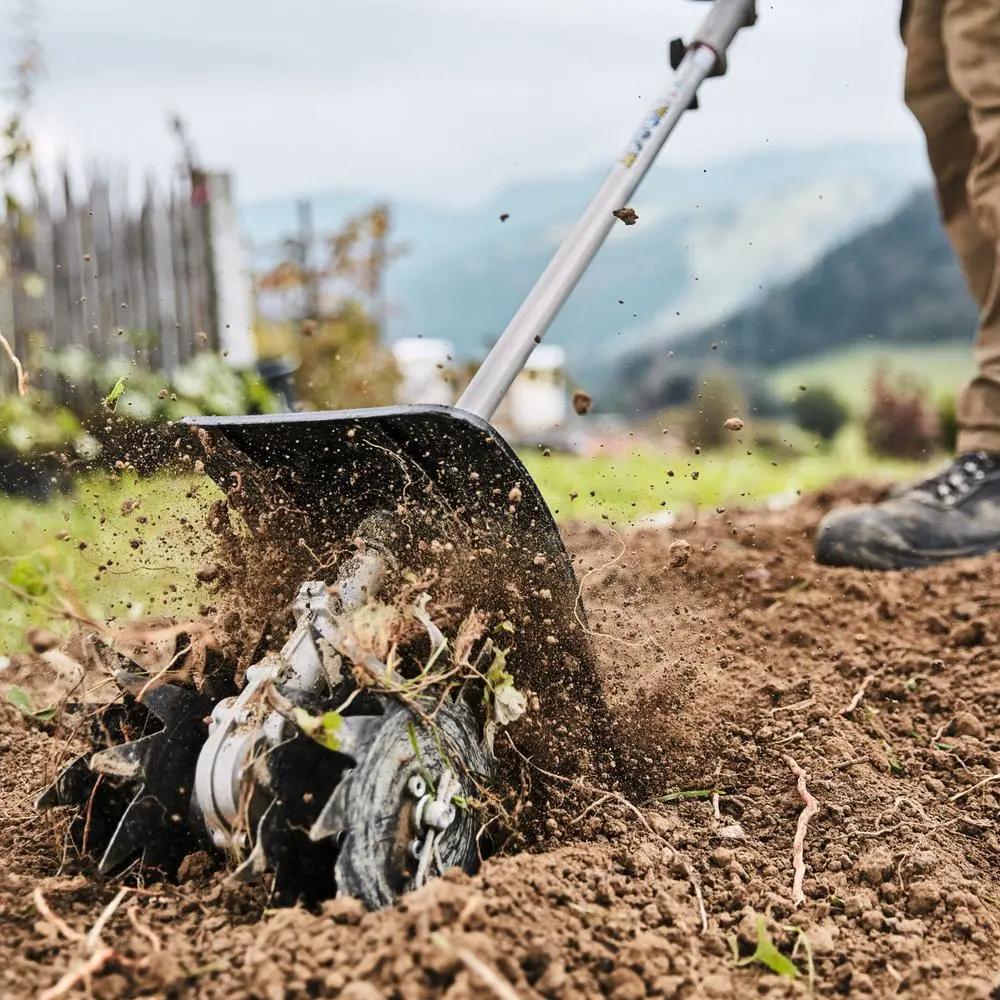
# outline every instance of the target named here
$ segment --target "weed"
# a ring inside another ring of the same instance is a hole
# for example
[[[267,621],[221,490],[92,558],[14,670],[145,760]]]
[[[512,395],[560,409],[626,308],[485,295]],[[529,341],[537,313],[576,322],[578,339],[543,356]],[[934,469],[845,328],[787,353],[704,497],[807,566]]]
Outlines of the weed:
[[[28,693],[16,685],[12,685],[7,692],[7,701],[26,716],[40,722],[49,722],[55,715],[56,711],[54,707],[35,709]]]
[[[669,802],[692,799],[706,799],[710,798],[714,795],[725,795],[720,789],[697,789],[695,790],[682,790],[666,793],[665,795],[656,797],[654,801]]]
[[[756,926],[757,944],[753,954],[743,959],[738,958],[738,952],[735,938],[731,939],[734,955],[734,965],[738,967],[746,966],[755,963],[761,964],[778,975],[792,979],[798,978],[800,973],[795,964],[778,950],[768,932],[765,917],[757,915]]]

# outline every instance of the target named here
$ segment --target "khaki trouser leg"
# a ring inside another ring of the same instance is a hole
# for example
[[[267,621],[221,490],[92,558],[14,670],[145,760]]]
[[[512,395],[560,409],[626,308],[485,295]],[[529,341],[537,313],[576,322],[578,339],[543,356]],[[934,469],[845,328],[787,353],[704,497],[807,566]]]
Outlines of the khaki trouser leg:
[[[935,176],[942,216],[972,293],[982,311],[975,346],[977,374],[963,390],[958,401],[959,451],[987,450],[1000,453],[1000,270],[997,250],[1000,245],[1000,0],[910,0],[904,31],[907,46],[906,101],[925,132],[930,162]]]

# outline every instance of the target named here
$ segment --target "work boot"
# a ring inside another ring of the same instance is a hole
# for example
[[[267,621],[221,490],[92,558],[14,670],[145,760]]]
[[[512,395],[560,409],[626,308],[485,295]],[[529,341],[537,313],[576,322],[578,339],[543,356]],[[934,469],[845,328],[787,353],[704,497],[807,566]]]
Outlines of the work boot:
[[[877,505],[868,505],[831,511],[821,522],[815,540],[816,559],[822,564],[886,570],[921,567],[960,557],[974,556],[1000,549],[1000,454],[970,452],[958,456],[939,474]]]

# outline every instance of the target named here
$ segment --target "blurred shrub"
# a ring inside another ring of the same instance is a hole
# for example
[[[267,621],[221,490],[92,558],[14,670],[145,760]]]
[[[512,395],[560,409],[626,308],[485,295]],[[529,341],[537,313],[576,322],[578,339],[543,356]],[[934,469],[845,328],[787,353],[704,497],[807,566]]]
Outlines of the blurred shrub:
[[[378,324],[360,303],[349,299],[341,305],[335,313],[319,321],[305,325],[299,345],[300,364],[296,374],[296,388],[305,408],[321,409],[384,405],[394,402],[399,373],[391,351],[380,343]]]
[[[938,415],[931,402],[926,399],[924,389],[909,377],[892,377],[886,369],[880,367],[873,375],[870,385],[871,402],[864,426],[867,443],[873,453],[882,456],[909,459],[923,459],[934,449],[940,438],[940,427]]]
[[[12,457],[27,459],[49,453],[69,450],[82,457],[90,457],[98,451],[98,444],[84,429],[80,421],[69,408],[57,405],[49,394],[35,389],[24,397],[13,395],[0,398],[0,452]]]
[[[814,451],[816,444],[814,435],[784,420],[760,419],[755,418],[750,426],[751,435],[746,444],[755,451],[763,451],[782,458],[801,457]]]
[[[733,442],[733,433],[724,429],[726,419],[745,413],[745,399],[737,379],[724,369],[716,369],[705,376],[696,386],[696,394],[690,405],[686,422],[690,444],[706,448],[716,447]]]
[[[849,418],[849,409],[832,390],[825,386],[817,386],[800,393],[792,402],[792,415],[797,426],[806,431],[816,434],[824,441],[829,442],[834,438]]]
[[[957,446],[958,430],[956,399],[954,395],[947,395],[939,401],[937,411],[940,428],[940,442],[943,448],[950,452],[954,452]]]
[[[116,414],[139,423],[158,423],[193,415],[233,415],[275,412],[279,409],[277,399],[255,372],[235,370],[219,354],[201,351],[178,369],[172,377],[138,368],[122,360],[97,361],[82,347],[72,347],[46,360],[46,369],[62,377],[66,391],[67,403],[82,417],[102,415],[105,409],[101,401],[120,378],[124,380],[124,388],[115,406]]]

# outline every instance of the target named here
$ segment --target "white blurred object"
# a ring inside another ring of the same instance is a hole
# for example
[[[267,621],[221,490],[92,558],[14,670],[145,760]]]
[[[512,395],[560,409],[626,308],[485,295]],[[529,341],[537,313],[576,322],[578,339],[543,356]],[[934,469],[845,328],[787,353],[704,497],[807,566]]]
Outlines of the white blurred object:
[[[451,404],[454,398],[454,390],[447,377],[450,371],[452,345],[447,340],[430,338],[404,338],[394,342],[391,346],[393,354],[401,375],[401,382],[397,391],[397,402],[408,405],[427,404]]]
[[[215,293],[215,317],[218,339],[218,350],[234,368],[250,368],[257,361],[257,353],[253,333],[253,290],[242,242],[231,175],[226,172],[210,172],[206,176],[208,222],[210,234],[210,265]]]
[[[509,391],[507,412],[506,416],[519,435],[528,435],[544,432],[563,424],[568,414],[569,406],[567,395],[565,372],[566,355],[562,346],[542,344],[536,347],[528,359],[523,370],[516,378]]]

